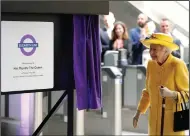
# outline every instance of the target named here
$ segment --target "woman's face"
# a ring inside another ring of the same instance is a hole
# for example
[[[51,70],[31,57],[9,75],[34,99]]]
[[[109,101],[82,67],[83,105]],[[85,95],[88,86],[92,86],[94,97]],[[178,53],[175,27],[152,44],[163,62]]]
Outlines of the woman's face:
[[[123,25],[118,24],[115,28],[115,32],[118,37],[121,37],[123,35],[124,31],[123,27],[121,26]]]
[[[150,45],[150,50],[149,50],[151,58],[153,58],[151,59],[161,63],[163,62],[167,54],[167,48],[163,46],[154,44]]]

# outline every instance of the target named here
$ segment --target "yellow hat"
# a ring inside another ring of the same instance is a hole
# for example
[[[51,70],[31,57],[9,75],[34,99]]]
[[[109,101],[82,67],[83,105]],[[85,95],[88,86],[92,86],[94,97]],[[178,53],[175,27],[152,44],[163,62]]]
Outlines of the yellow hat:
[[[143,40],[141,40],[141,43],[148,48],[150,48],[151,43],[152,44],[156,44],[167,47],[168,48],[173,51],[176,50],[180,49],[179,48],[179,46],[174,43],[173,40],[173,39],[170,35],[162,33],[153,33],[151,36]]]

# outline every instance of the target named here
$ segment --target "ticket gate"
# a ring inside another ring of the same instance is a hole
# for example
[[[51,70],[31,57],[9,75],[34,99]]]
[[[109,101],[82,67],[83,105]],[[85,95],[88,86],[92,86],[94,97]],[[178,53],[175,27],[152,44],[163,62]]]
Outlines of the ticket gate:
[[[89,111],[84,113],[84,121],[85,135],[121,135],[122,133],[122,125],[121,117],[122,119],[121,112],[121,79],[122,75],[120,71],[117,67],[109,67],[106,66],[102,67],[102,96],[103,110],[103,114],[102,114],[96,110],[97,111],[91,110]]]
[[[141,93],[145,86],[146,72],[146,67],[142,65],[127,65],[125,71],[126,69],[124,80],[124,91],[123,93],[124,97],[123,102],[124,100],[124,106],[130,108],[136,108],[141,96]]]
[[[114,51],[110,50],[108,52],[107,50],[105,54],[104,55],[104,66],[117,66],[118,62],[118,51]]]

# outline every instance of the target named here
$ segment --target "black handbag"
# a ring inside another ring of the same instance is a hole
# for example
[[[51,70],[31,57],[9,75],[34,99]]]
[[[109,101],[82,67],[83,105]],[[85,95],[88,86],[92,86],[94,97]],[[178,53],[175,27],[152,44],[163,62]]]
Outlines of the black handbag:
[[[189,109],[186,104],[184,97],[180,91],[180,94],[183,100],[183,103],[181,103],[182,111],[177,111],[177,103],[176,106],[176,112],[174,112],[174,124],[173,128],[174,132],[185,131],[185,130],[189,130]],[[187,93],[185,92],[188,99],[189,99],[189,97]]]

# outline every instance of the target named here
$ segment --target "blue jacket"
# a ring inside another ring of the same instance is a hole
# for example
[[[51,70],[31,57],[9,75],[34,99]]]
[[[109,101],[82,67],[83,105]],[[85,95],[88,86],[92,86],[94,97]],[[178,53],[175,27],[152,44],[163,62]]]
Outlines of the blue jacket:
[[[132,63],[133,65],[137,65],[142,64],[142,54],[145,48],[146,49],[145,45],[144,47],[143,45],[140,41],[140,29],[138,28],[134,28],[132,29],[131,29],[129,33],[130,39],[132,46],[132,53],[133,51],[132,60],[133,58]]]

